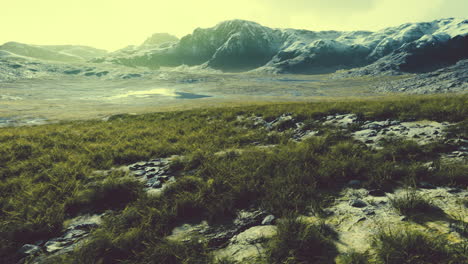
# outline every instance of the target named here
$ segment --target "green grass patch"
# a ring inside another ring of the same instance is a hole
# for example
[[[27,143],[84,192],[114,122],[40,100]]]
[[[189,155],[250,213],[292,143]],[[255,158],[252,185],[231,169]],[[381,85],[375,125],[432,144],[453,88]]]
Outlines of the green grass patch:
[[[322,263],[334,263],[334,259],[338,254],[333,241],[334,236],[333,231],[323,224],[312,225],[303,222],[294,218],[288,218],[279,222],[277,236],[270,241],[269,254],[269,259],[268,263]]]
[[[413,189],[409,189],[394,197],[390,198],[390,203],[395,210],[402,215],[407,216],[411,218],[415,218],[420,217],[424,215],[438,214],[442,213],[440,209],[431,203],[428,199],[424,197],[415,190]]]
[[[465,263],[468,259],[465,250],[460,251],[460,245],[448,245],[446,240],[440,237],[434,236],[418,231],[408,229],[406,230],[396,230],[392,231],[388,230],[382,230],[374,239],[374,245],[376,253],[380,263],[391,264],[422,264],[439,263],[443,264],[456,263]]]

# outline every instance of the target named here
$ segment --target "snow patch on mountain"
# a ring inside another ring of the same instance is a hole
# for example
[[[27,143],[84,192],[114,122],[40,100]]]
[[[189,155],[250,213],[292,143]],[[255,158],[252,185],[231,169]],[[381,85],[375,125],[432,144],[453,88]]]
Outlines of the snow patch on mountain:
[[[339,70],[367,66],[386,56],[407,52],[443,44],[457,37],[465,37],[468,33],[468,20],[450,18],[422,23],[409,23],[394,27],[387,28],[376,32],[360,31],[345,32],[337,31],[316,31],[289,29],[275,29],[266,27],[254,22],[242,20],[233,20],[222,22],[211,28],[196,28],[192,34],[183,37],[179,42],[173,42],[168,45],[149,48],[140,46],[128,48],[117,53],[113,53],[100,61],[133,66],[143,66],[153,68],[165,67],[206,65],[214,69],[226,71],[243,71],[289,73],[327,73]]]

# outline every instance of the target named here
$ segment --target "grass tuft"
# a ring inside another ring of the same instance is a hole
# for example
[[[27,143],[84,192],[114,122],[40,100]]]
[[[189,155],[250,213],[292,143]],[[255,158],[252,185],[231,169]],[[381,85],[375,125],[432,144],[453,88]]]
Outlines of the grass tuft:
[[[375,237],[373,242],[377,256],[382,263],[391,264],[429,264],[436,263],[440,264],[459,263],[466,263],[467,257],[452,249],[447,244],[446,240],[439,237],[431,236],[420,231],[411,230],[410,229],[393,231],[387,230],[381,230]]]
[[[440,213],[441,210],[421,195],[417,193],[416,189],[409,189],[400,194],[392,198],[389,198],[392,206],[396,211],[402,215],[407,216],[411,218],[416,218],[423,215],[427,215],[433,213]]]
[[[337,256],[337,250],[330,236],[330,230],[321,225],[310,225],[294,218],[289,218],[282,221],[278,224],[278,231],[277,236],[270,241],[269,256],[269,263],[334,263],[333,259]]]

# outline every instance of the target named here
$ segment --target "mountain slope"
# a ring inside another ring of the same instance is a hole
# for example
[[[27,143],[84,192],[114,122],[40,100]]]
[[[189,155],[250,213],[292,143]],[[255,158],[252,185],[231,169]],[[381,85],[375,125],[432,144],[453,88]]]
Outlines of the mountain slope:
[[[46,46],[32,45],[15,42],[8,42],[0,46],[0,56],[15,56],[24,57],[42,60],[61,62],[83,62],[93,58],[106,55],[107,51],[97,49],[85,46],[63,45]]]
[[[282,43],[282,35],[281,31],[264,27],[254,22],[239,20],[234,20],[221,23],[212,28],[204,29],[198,28],[191,34],[184,37],[177,43],[173,45],[166,45],[154,46],[149,49],[144,45],[137,47],[129,47],[117,53],[111,54],[107,57],[96,60],[98,62],[108,62],[133,66],[144,66],[152,68],[158,68],[162,66],[175,67],[173,66],[187,65],[191,66],[204,64],[217,69],[234,70],[250,70],[261,66],[268,62],[278,51]]]
[[[468,91],[468,59],[459,61],[454,65],[453,65],[427,73],[418,74],[405,79],[386,82],[376,85],[376,91],[385,93],[389,92],[393,93],[398,92],[402,92],[414,94],[442,93],[453,92],[464,92]]]
[[[153,46],[157,46],[166,45],[171,43],[175,43],[179,41],[179,39],[175,36],[171,35],[167,33],[155,33],[150,37],[145,40],[142,45],[144,47]]]
[[[253,70],[263,72],[286,73],[327,73],[342,69],[348,69],[376,64],[379,71],[385,71],[389,67],[397,71],[412,72],[423,72],[454,64],[461,59],[468,58],[466,50],[466,37],[468,33],[468,20],[448,18],[425,23],[409,23],[375,32],[361,31],[346,32],[332,31],[314,31],[290,29],[272,29],[253,22],[241,20],[225,21],[211,28],[204,29],[198,28],[191,34],[184,37],[178,42],[149,48],[144,46],[129,48],[130,52],[114,53],[98,61],[135,66],[158,68],[162,66],[172,67],[182,65],[201,65],[225,71],[246,71]]]

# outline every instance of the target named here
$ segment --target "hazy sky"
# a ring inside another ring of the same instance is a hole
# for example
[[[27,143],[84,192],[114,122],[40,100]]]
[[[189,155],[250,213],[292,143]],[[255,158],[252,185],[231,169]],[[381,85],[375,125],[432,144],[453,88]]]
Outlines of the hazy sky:
[[[195,27],[212,27],[220,21],[237,18],[256,21],[266,26],[283,28],[288,27],[315,30],[376,30],[389,26],[394,26],[407,22],[429,21],[437,18],[452,17],[468,18],[468,0],[463,0],[0,0],[0,43],[15,41],[34,44],[78,44],[113,50],[132,44],[139,44],[154,32],[168,32],[180,37],[192,32]]]

